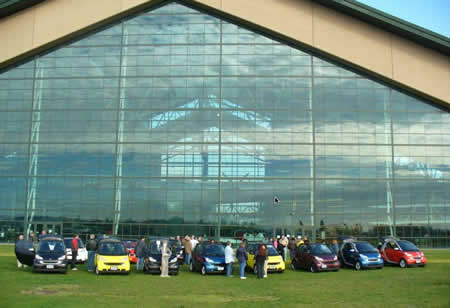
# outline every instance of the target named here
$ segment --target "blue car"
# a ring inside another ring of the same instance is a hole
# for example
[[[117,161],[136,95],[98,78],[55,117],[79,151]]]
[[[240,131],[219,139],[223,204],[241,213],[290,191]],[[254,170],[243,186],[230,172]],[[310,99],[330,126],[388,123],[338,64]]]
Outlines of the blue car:
[[[213,273],[225,273],[225,256],[224,247],[220,244],[197,244],[192,254],[192,261],[189,268],[191,272],[201,271],[199,272],[203,275]]]
[[[32,268],[33,272],[58,272],[65,273],[67,272],[68,260],[66,254],[66,248],[63,241],[62,237],[52,236],[41,237],[39,245],[37,249]]]
[[[370,243],[363,241],[358,241],[355,239],[344,239],[339,252],[339,257],[341,264],[347,266],[355,268],[357,270],[372,268],[381,269],[384,265],[383,259],[379,253]]]

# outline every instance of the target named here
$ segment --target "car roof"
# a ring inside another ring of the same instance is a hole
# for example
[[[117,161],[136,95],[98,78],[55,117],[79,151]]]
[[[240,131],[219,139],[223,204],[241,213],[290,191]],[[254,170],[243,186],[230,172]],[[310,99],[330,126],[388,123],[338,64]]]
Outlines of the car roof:
[[[99,242],[102,243],[122,243],[123,245],[122,241],[121,241],[117,239],[109,238],[105,238],[107,239],[103,239]]]
[[[54,240],[59,241],[63,241],[63,238],[58,236],[47,235],[43,237],[39,240],[41,241],[45,241],[49,240],[56,241]]]

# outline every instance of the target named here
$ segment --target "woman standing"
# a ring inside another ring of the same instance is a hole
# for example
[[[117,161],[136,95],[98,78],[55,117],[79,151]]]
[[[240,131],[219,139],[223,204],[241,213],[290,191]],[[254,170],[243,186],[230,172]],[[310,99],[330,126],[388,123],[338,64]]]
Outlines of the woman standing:
[[[245,268],[248,258],[247,250],[246,250],[244,241],[243,243],[242,241],[239,248],[237,251],[237,257],[239,264],[240,279],[246,279],[246,277],[244,275]]]
[[[264,266],[265,262],[268,257],[268,251],[266,245],[262,244],[259,244],[256,257],[256,261],[257,277],[260,278],[264,278],[265,271],[264,270]]]

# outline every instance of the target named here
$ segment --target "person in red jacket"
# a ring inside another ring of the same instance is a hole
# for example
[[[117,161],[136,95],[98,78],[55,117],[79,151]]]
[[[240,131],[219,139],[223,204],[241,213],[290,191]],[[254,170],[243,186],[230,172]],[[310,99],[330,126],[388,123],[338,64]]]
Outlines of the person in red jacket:
[[[71,247],[72,255],[71,266],[72,270],[77,270],[76,266],[76,262],[78,249],[78,245],[79,235],[77,234],[76,233],[73,239],[72,238]]]

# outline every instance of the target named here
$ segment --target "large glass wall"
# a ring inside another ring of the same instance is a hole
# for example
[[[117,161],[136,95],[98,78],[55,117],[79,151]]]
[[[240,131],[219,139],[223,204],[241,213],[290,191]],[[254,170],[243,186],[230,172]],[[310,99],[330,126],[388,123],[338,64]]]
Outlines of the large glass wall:
[[[12,239],[20,232],[50,228],[66,233],[111,233],[129,237],[144,235],[204,234],[211,236],[233,237],[243,232],[263,232],[269,235],[285,232],[307,234],[318,239],[345,234],[373,240],[385,235],[395,235],[411,239],[423,246],[450,246],[450,119],[449,112],[311,55],[217,18],[178,4],[173,3],[149,12],[145,12],[40,56],[0,74],[0,239]]]

